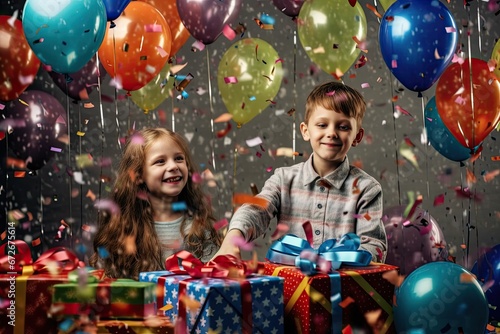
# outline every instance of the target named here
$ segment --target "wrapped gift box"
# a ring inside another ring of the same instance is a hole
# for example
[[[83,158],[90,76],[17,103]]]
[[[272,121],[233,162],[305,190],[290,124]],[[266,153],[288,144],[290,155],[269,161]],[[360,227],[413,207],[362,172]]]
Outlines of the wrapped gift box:
[[[392,312],[392,304],[394,289],[393,284],[381,276],[390,271],[398,271],[398,267],[382,264],[372,265],[365,267],[342,267],[338,271],[327,274],[317,274],[308,276],[294,266],[286,266],[266,261],[264,265],[264,273],[268,275],[284,277],[285,332],[309,334],[349,332],[349,329],[370,326],[377,326],[378,333],[395,333]],[[376,316],[375,324],[368,325],[369,315]]]
[[[244,279],[227,279],[209,278],[195,279],[188,275],[177,275],[167,271],[140,273],[139,281],[157,282],[159,298],[163,299],[163,307],[158,307],[175,322],[179,318],[185,320],[188,332],[193,333],[223,332],[238,333],[283,333],[283,279],[279,277],[252,275]]]
[[[133,321],[131,320],[125,321],[121,320],[117,320],[99,321],[97,324],[97,334],[107,334],[105,333],[114,334],[174,334],[174,327],[172,323],[167,319],[160,321],[154,320],[143,320],[139,321],[137,320]]]
[[[115,280],[107,279],[97,283],[91,283],[81,286],[77,283],[72,283],[58,284],[54,285],[54,291],[52,301],[52,307],[57,310],[59,315],[69,315],[92,314],[99,315],[99,318],[104,319],[112,318],[119,319],[142,319],[156,314],[156,304],[155,295],[156,285],[152,283],[142,282],[126,279],[119,279]]]
[[[1,262],[7,265],[0,270],[0,327],[0,334],[33,334],[42,333],[46,334],[57,333],[57,322],[49,316],[52,297],[52,286],[69,281],[68,275],[79,265],[78,258],[72,252],[62,247],[52,248],[43,253],[36,261],[32,261],[30,247],[23,241],[16,240],[3,244],[0,249]],[[58,272],[58,274],[52,274],[48,272]]]

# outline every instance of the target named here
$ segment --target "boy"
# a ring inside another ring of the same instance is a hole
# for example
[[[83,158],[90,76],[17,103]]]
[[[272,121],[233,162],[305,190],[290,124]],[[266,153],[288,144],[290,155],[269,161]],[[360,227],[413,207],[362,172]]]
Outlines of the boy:
[[[278,224],[288,224],[290,233],[306,239],[302,224],[308,220],[312,227],[315,248],[328,239],[338,239],[347,232],[355,232],[361,239],[361,247],[371,253],[373,261],[383,262],[386,254],[386,234],[382,220],[382,188],[378,181],[360,169],[349,165],[347,154],[351,146],[357,146],[362,140],[364,131],[361,125],[366,108],[366,104],[361,94],[355,90],[341,83],[329,82],[316,87],[307,98],[305,118],[300,127],[303,139],[310,142],[313,152],[307,161],[289,167],[277,168],[274,173],[266,182],[260,193],[256,196],[267,200],[268,204],[266,208],[249,204],[242,205],[234,214],[223,242],[217,254],[231,254],[239,257],[239,251],[232,240],[236,237],[242,237],[249,242],[265,233],[272,218],[277,215]]]

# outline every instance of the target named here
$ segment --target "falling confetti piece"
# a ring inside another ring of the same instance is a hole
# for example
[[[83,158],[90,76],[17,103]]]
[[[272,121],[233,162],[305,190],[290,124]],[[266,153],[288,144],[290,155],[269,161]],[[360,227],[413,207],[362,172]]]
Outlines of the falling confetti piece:
[[[439,194],[441,195],[437,195],[434,199],[434,201],[433,205],[436,206],[442,205],[444,203],[445,195],[443,194]]]
[[[236,36],[236,31],[232,29],[229,25],[226,24],[223,28],[222,33],[228,40],[233,40]]]
[[[345,308],[351,304],[352,303],[354,303],[354,299],[349,296],[347,297],[342,301],[339,304],[340,307]]]
[[[262,139],[259,137],[254,137],[256,138],[246,140],[246,144],[250,147],[255,147],[253,146],[261,145],[262,143]]]
[[[214,120],[214,123],[218,123],[227,122],[231,120],[233,116],[233,115],[229,113],[225,113],[221,115]]]
[[[161,25],[157,24],[148,24],[144,26],[145,33],[146,32],[163,32],[162,27]]]
[[[237,193],[233,195],[233,203],[239,205],[245,204],[245,203],[259,206],[263,208],[267,208],[268,204],[268,201],[262,198],[242,193]]]
[[[200,41],[195,41],[192,45],[192,49],[190,50],[194,51],[199,50],[199,51],[203,51],[205,48],[205,44],[204,44]]]
[[[238,83],[238,79],[236,77],[232,76],[230,77],[224,77],[224,82],[227,84],[233,84]]]

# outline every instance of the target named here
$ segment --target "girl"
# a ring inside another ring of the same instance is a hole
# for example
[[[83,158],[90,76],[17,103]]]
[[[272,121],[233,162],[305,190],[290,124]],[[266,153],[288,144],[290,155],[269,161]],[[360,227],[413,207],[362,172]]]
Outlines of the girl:
[[[221,238],[213,226],[215,220],[210,203],[205,196],[199,183],[193,182],[192,176],[197,172],[187,144],[180,135],[162,128],[147,128],[131,136],[127,144],[120,164],[112,198],[117,208],[102,213],[99,227],[94,240],[94,253],[89,261],[92,266],[104,268],[107,276],[114,278],[137,278],[140,272],[159,270],[164,269],[164,260],[178,249],[186,249],[205,262],[211,259],[220,246]]]

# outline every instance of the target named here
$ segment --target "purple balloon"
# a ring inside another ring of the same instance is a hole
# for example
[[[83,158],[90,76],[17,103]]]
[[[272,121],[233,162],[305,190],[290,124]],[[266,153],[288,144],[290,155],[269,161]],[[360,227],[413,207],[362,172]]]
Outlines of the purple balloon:
[[[41,91],[31,90],[22,93],[19,98],[7,104],[4,111],[6,118],[2,123],[11,126],[12,130],[7,137],[9,150],[20,159],[25,160],[27,168],[31,170],[37,170],[44,166],[53,156],[58,151],[63,149],[64,144],[58,140],[61,136],[67,135],[66,118],[66,112],[64,108],[56,98],[49,94]],[[24,101],[26,104],[19,102]]]
[[[223,1],[217,0],[177,0],[177,5],[179,16],[183,24],[193,37],[207,45],[213,43],[221,34],[225,25],[232,23],[238,16],[242,4],[242,0],[227,0]]]
[[[276,8],[280,11],[287,15],[287,16],[294,17],[298,16],[301,8],[305,0],[273,0],[273,3]]]
[[[97,66],[97,57],[93,56],[83,68],[76,72],[66,75],[51,71],[49,73],[55,84],[67,95],[76,101],[89,99],[89,95],[92,91],[92,87],[97,85],[99,76],[101,79],[107,74],[102,65]]]
[[[407,219],[404,215],[405,207],[400,206],[396,207],[392,207],[384,211],[383,219],[388,239],[386,263],[398,266],[402,275],[407,275],[414,270],[426,263],[446,260],[448,255],[446,244],[443,233],[435,219],[427,211],[417,207],[413,215]]]
[[[106,9],[107,21],[111,21],[114,20],[119,17],[124,10],[130,2],[132,0],[103,0],[104,5]]]

